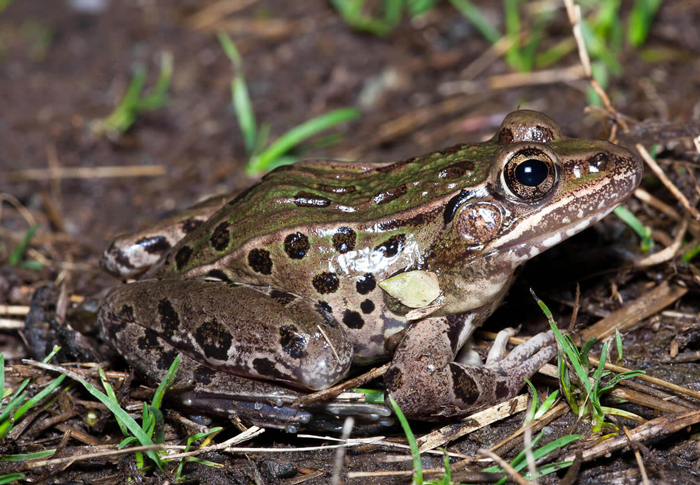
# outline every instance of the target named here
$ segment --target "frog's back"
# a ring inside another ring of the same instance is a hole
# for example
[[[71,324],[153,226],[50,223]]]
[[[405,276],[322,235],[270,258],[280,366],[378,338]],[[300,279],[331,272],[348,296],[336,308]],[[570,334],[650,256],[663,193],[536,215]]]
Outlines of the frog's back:
[[[222,258],[236,279],[250,280],[247,276],[266,276],[274,271],[276,255],[285,258],[284,265],[305,259],[316,251],[319,262],[335,252],[342,254],[359,247],[374,247],[403,232],[401,228],[416,223],[415,218],[425,227],[427,217],[441,218],[445,201],[466,188],[478,186],[486,179],[490,165],[482,161],[492,159],[500,147],[490,144],[457,145],[442,151],[394,163],[373,163],[326,161],[307,161],[279,168],[265,176],[260,182],[229,202],[196,231],[190,234],[169,252],[149,273],[147,277],[165,277],[186,273],[193,275],[206,273],[205,268],[221,267]],[[432,202],[435,206],[434,215],[427,208]],[[255,283],[268,283],[253,277]]]

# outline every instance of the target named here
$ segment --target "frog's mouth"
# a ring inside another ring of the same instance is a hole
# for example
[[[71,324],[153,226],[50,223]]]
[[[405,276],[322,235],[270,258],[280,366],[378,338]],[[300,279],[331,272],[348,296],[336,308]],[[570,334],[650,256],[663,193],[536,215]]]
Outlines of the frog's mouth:
[[[534,257],[550,248],[575,235],[601,220],[615,209],[620,204],[618,204],[598,210],[583,218],[570,223],[561,225],[550,231],[524,241],[519,241],[512,244],[497,248],[497,251],[508,255],[512,258],[514,265],[518,265]]]

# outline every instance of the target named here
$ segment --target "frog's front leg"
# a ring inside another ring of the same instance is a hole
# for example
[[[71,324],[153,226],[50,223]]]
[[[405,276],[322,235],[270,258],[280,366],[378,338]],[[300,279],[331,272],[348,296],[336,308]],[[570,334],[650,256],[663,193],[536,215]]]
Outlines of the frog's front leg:
[[[180,353],[199,364],[203,374],[216,372],[288,383],[295,387],[314,390],[329,387],[345,375],[351,363],[353,346],[344,329],[322,306],[312,300],[271,288],[196,278],[186,279],[142,280],[116,288],[107,295],[98,316],[107,338],[127,361],[152,380],[161,380],[175,356]],[[187,378],[176,375],[176,384],[187,385]]]
[[[410,417],[428,418],[443,415],[463,414],[462,411],[504,401],[516,395],[524,384],[524,379],[530,377],[556,354],[552,332],[542,333],[517,347],[505,358],[501,358],[501,349],[505,349],[505,342],[494,344],[501,348],[490,353],[486,364],[482,365],[454,362],[455,355],[474,329],[471,323],[472,315],[458,317],[454,316],[423,319],[410,327],[395,353],[390,367],[385,376],[387,392],[392,395],[406,415]]]

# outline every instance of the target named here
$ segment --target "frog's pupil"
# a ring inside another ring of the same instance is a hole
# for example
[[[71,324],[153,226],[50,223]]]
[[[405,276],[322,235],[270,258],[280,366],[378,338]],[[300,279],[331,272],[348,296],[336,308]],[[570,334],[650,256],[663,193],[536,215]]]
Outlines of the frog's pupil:
[[[515,176],[518,182],[524,185],[533,187],[539,185],[547,178],[548,172],[547,164],[541,160],[535,159],[528,159],[518,165],[515,171]]]

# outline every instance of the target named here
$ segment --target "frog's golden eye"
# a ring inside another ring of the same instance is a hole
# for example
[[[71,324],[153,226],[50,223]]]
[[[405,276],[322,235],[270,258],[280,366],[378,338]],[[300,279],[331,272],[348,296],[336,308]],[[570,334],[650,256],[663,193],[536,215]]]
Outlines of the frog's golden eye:
[[[515,153],[506,164],[503,171],[503,177],[508,189],[518,198],[530,201],[541,199],[553,189],[556,178],[556,168],[554,162],[546,153],[534,148],[527,148]]]

